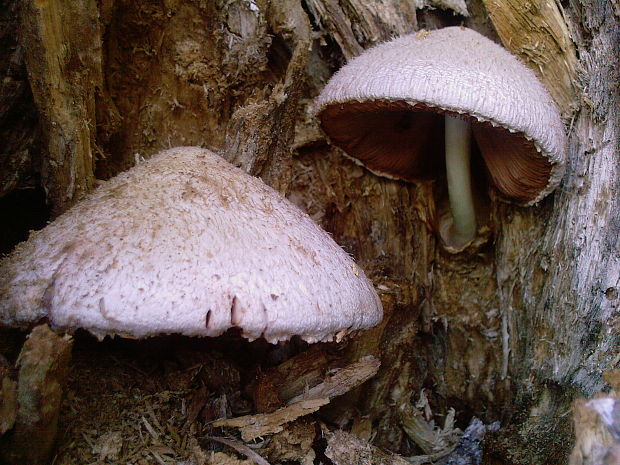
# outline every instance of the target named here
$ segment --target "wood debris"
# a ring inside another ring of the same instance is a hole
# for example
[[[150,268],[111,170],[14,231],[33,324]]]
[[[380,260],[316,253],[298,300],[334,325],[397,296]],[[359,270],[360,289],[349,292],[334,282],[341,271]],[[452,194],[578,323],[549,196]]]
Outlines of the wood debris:
[[[278,409],[271,413],[244,416],[230,419],[217,420],[211,424],[215,427],[228,427],[239,428],[243,439],[248,441],[263,435],[276,433],[283,430],[283,425],[316,411],[321,407],[330,402],[331,398],[344,394],[369,379],[377,373],[380,363],[377,359],[371,356],[366,356],[344,368],[333,370],[324,381],[309,389],[304,393],[290,399],[287,406]]]
[[[18,370],[17,393],[18,408],[13,429],[8,434],[8,446],[2,447],[5,463],[45,463],[52,451],[58,428],[58,420],[64,387],[68,376],[72,345],[72,338],[68,336],[59,336],[46,325],[41,325],[34,328],[24,344],[17,361]]]
[[[313,465],[316,458],[316,454],[313,448],[313,445],[317,435],[317,430],[314,422],[304,419],[300,419],[296,421],[289,423],[283,431],[272,436],[267,445],[260,453],[266,457],[273,463],[283,463],[295,462],[301,465]]]
[[[226,427],[239,428],[244,441],[248,441],[264,435],[276,433],[282,431],[285,424],[303,416],[313,413],[323,406],[330,402],[330,398],[320,398],[301,401],[286,407],[281,408],[270,414],[264,414],[250,415],[228,419],[220,420],[213,422],[211,426],[218,427]]]
[[[93,447],[93,453],[98,455],[99,460],[102,462],[109,460],[113,461],[119,458],[123,443],[121,432],[113,431],[102,434]]]
[[[482,461],[482,442],[486,431],[496,431],[500,426],[495,423],[486,427],[478,418],[473,418],[465,432],[461,437],[456,447],[435,454],[410,457],[403,457],[396,455],[391,455],[363,440],[343,431],[337,431],[328,436],[328,443],[325,454],[336,465],[411,465],[440,464],[451,465],[480,465]]]
[[[392,456],[382,451],[378,448],[350,434],[343,431],[336,431],[328,437],[328,444],[324,454],[336,465],[411,465],[408,461],[399,456]]]
[[[371,378],[378,372],[380,365],[380,361],[372,356],[366,356],[344,368],[336,370],[323,382],[309,389],[306,393],[297,396],[289,400],[289,405],[302,400],[302,399],[331,398],[339,396],[347,392]]]
[[[443,428],[436,426],[434,422],[428,401],[423,391],[421,391],[419,400],[414,407],[409,403],[404,403],[399,406],[398,412],[402,428],[410,439],[432,460],[436,460],[447,455],[453,450],[457,443],[462,431],[454,427],[454,420],[455,412],[451,408],[446,417]]]
[[[244,455],[257,465],[270,465],[266,460],[247,446],[235,440],[225,438],[217,437],[208,437],[207,439],[214,441],[219,442],[228,446],[232,448],[239,453]]]

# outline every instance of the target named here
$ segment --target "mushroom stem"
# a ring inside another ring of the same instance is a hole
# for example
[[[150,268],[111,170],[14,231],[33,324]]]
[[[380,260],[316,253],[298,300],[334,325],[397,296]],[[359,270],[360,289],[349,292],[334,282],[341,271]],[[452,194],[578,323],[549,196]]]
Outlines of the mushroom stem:
[[[446,115],[445,120],[445,156],[449,198],[452,217],[451,225],[446,230],[442,231],[442,237],[447,246],[453,249],[461,250],[467,246],[476,235],[476,220],[471,186],[470,167],[470,151],[471,131],[470,122]]]

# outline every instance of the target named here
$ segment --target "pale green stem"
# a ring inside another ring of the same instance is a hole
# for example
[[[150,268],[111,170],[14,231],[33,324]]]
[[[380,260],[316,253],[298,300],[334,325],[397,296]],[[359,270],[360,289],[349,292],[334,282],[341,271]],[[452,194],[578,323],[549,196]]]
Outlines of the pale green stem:
[[[471,186],[470,165],[471,126],[468,121],[445,115],[445,148],[446,168],[450,206],[453,219],[453,227],[451,236],[452,246],[459,247],[465,245],[473,239],[476,233],[476,220]]]

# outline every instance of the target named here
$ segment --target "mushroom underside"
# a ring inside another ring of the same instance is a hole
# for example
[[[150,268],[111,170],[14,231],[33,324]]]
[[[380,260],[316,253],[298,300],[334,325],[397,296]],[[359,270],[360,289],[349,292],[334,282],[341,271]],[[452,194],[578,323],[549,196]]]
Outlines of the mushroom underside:
[[[375,173],[389,177],[411,181],[432,178],[442,171],[444,160],[444,114],[465,119],[471,123],[473,134],[492,182],[503,196],[520,204],[529,204],[547,187],[553,166],[522,133],[512,132],[502,127],[479,121],[473,116],[448,111],[418,103],[414,104],[401,100],[397,101],[373,101],[340,103],[324,106],[319,115],[322,127],[333,143]]]

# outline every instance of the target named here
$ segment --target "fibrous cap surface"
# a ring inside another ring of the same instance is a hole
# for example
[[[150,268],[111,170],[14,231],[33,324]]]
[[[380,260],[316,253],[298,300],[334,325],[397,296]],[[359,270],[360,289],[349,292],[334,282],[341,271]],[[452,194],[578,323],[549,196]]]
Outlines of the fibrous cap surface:
[[[83,328],[98,336],[118,334],[137,338],[160,334],[176,333],[193,336],[216,336],[235,326],[248,338],[264,337],[272,342],[298,335],[310,342],[331,339],[335,333],[371,327],[382,319],[381,301],[363,272],[335,242],[306,215],[257,178],[252,177],[206,149],[183,147],[165,151],[112,179],[45,228],[35,233],[0,263],[0,324],[20,326],[46,317],[54,327],[68,329]]]
[[[398,38],[370,49],[352,60],[332,77],[318,98],[315,108],[324,129],[334,143],[375,172],[402,179],[416,179],[431,160],[419,161],[421,157],[441,157],[430,139],[441,139],[441,112],[471,120],[475,136],[493,181],[504,195],[524,204],[534,204],[554,189],[563,175],[566,138],[557,107],[534,73],[503,48],[473,30],[459,27],[449,27],[428,32],[424,31]]]

